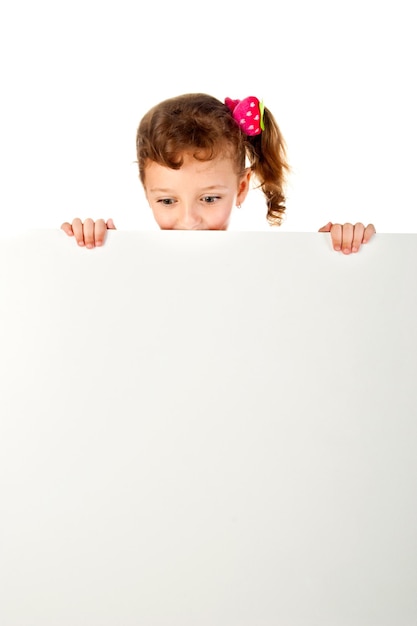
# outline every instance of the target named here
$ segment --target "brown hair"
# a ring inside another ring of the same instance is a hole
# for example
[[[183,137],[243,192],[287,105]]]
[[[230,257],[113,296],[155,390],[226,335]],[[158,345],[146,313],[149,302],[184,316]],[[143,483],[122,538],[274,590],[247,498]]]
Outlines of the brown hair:
[[[140,179],[143,185],[145,181],[145,167],[149,160],[173,169],[179,169],[182,164],[182,157],[185,152],[192,151],[194,158],[205,161],[212,159],[226,151],[234,158],[238,174],[243,173],[248,159],[252,170],[266,199],[267,207],[267,220],[272,225],[281,225],[286,208],[284,190],[285,176],[289,168],[286,158],[286,146],[277,123],[268,109],[264,109],[264,130],[258,135],[250,137],[243,133],[228,107],[221,101],[207,94],[197,93],[183,95],[165,100],[153,107],[142,119],[137,130],[136,145]]]

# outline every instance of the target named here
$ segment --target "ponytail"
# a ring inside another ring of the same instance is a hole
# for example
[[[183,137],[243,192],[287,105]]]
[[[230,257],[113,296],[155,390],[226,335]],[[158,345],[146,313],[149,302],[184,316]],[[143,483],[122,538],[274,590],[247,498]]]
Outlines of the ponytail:
[[[286,200],[284,190],[287,175],[291,169],[287,161],[286,144],[277,123],[269,110],[264,107],[263,116],[263,124],[264,128],[260,134],[247,137],[247,154],[253,174],[258,182],[257,188],[261,189],[265,197],[267,206],[267,221],[274,226],[281,226],[286,208]]]

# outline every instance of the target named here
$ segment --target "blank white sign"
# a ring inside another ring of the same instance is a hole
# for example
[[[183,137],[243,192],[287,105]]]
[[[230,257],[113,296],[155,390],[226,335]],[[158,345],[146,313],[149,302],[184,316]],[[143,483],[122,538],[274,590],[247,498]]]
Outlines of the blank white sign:
[[[417,331],[417,234],[379,234],[355,256],[332,252],[327,233],[110,232],[105,247],[91,251],[79,248],[59,230],[28,232],[0,239],[0,625],[10,626],[414,626],[417,622]]]

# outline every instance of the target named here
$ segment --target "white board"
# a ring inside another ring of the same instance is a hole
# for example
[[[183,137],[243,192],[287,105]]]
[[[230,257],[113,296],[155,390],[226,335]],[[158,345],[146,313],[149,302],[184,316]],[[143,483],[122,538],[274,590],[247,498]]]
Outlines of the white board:
[[[379,234],[356,255],[345,256],[332,252],[326,233],[111,232],[103,249],[80,249],[59,230],[27,232],[0,239],[0,623],[5,626],[406,626],[417,624],[417,356],[417,234]]]

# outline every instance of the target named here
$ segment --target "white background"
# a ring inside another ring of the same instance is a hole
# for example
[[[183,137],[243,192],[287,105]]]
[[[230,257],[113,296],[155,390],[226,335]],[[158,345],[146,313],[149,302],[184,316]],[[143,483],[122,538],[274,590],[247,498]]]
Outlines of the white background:
[[[54,228],[72,217],[113,217],[119,229],[146,228],[153,226],[134,165],[136,127],[143,114],[159,100],[189,91],[204,91],[223,99],[257,95],[274,114],[287,141],[292,172],[288,187],[287,218],[282,231],[315,231],[328,220],[373,222],[379,232],[417,232],[414,185],[417,141],[415,71],[417,52],[413,3],[409,0],[386,1],[360,0],[345,2],[293,0],[269,5],[257,2],[158,2],[73,0],[69,2],[5,0],[0,9],[1,100],[0,131],[0,204],[1,228],[28,227]],[[264,200],[254,191],[232,224],[233,228],[266,228]]]

